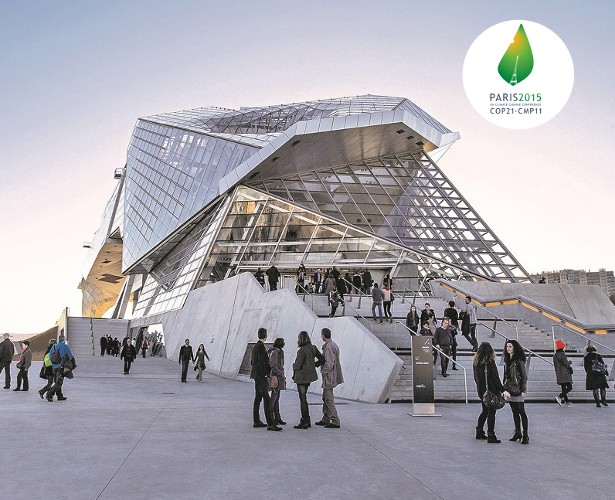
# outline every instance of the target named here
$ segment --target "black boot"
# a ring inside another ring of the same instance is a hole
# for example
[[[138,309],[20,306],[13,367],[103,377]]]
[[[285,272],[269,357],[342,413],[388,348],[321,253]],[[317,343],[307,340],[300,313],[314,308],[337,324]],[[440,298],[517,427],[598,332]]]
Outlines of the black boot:
[[[501,443],[501,440],[498,439],[495,433],[496,432],[488,432],[487,441],[489,443]]]
[[[606,399],[602,399],[602,406],[608,407],[608,405],[606,401]]]
[[[282,420],[281,416],[278,414],[276,414],[274,419],[278,425],[284,425],[288,424],[286,422]]]
[[[483,429],[479,427],[476,427],[476,439],[479,440],[486,440],[487,438],[487,437]]]
[[[527,432],[525,431],[522,438],[521,444],[529,444],[529,436]]]
[[[513,442],[515,441],[519,441],[522,439],[522,435],[520,430],[519,429],[515,429],[515,432],[513,436],[509,441]]]
[[[308,425],[305,421],[301,420],[298,424],[293,427],[296,429],[308,429],[309,426]]]

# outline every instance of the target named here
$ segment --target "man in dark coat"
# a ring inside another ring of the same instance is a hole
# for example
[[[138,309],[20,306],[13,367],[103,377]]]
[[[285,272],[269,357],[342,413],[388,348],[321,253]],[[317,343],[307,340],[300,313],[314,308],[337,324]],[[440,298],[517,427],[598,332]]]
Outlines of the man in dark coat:
[[[4,389],[9,389],[11,381],[10,369],[10,365],[15,352],[14,344],[9,339],[10,335],[8,333],[4,333],[2,337],[2,342],[0,342],[0,374],[4,368],[5,372],[5,382]]]
[[[270,366],[269,357],[264,343],[267,337],[267,330],[264,328],[259,328],[258,333],[258,339],[252,351],[251,360],[251,373],[250,377],[255,381],[255,396],[253,406],[253,427],[258,428],[265,427],[271,431],[282,431],[281,427],[277,426],[272,417],[268,383],[268,379],[271,370]],[[260,404],[262,400],[267,424],[264,424],[260,419]]]
[[[101,356],[104,356],[105,352],[107,349],[107,338],[104,334],[100,339]]]
[[[131,364],[136,358],[137,355],[135,347],[132,343],[132,338],[126,338],[126,344],[123,348],[121,353],[120,358],[124,360],[124,374],[128,375],[130,370]]]
[[[270,291],[274,291],[277,290],[277,286],[280,275],[279,271],[275,265],[272,265],[266,272],[268,279]]]
[[[190,346],[189,339],[185,339],[185,344],[180,349],[179,357],[179,361],[182,365],[181,382],[187,382],[187,376],[188,368],[190,361],[194,361],[194,357],[193,353],[192,346]]]
[[[449,321],[446,317],[442,322],[440,327],[436,329],[433,339],[433,345],[437,345],[446,356],[441,355],[441,371],[443,378],[448,376],[447,372],[449,360],[447,356],[450,356],[452,343],[453,343],[453,336],[451,331],[449,328]]]

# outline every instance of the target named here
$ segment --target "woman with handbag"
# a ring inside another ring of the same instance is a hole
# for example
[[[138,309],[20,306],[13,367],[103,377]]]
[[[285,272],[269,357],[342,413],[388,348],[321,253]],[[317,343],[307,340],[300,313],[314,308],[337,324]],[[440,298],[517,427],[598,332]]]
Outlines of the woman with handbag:
[[[495,433],[495,418],[497,409],[501,407],[501,402],[493,404],[495,399],[501,399],[501,396],[504,392],[504,388],[500,380],[497,368],[495,361],[496,355],[491,345],[487,342],[482,342],[474,356],[473,365],[474,378],[477,388],[478,395],[481,400],[482,407],[482,411],[478,418],[476,430],[476,439],[487,439],[487,443],[501,443]],[[484,432],[484,426],[486,420],[488,432],[486,436]]]
[[[276,423],[280,425],[287,425],[280,415],[279,402],[281,390],[286,390],[286,382],[284,370],[284,352],[285,340],[280,337],[275,339],[274,343],[268,354],[271,368],[270,376],[271,400],[270,398],[271,414]]]
[[[607,377],[608,373],[607,367],[602,358],[596,351],[596,347],[589,343],[585,350],[584,363],[584,367],[586,374],[586,389],[591,390],[597,407],[608,406],[606,399],[606,390],[608,387]]]
[[[195,363],[194,370],[197,371],[196,380],[202,383],[203,379],[202,375],[203,371],[206,367],[205,362],[205,357],[209,361],[210,359],[206,351],[205,352],[204,344],[200,344],[197,351],[195,355]]]
[[[296,359],[293,365],[293,380],[297,386],[299,396],[301,412],[301,421],[293,428],[298,429],[306,429],[311,427],[311,421],[309,413],[309,408],[307,400],[307,392],[310,384],[318,379],[316,368],[324,363],[324,357],[317,347],[311,344],[311,339],[306,331],[301,331],[298,336],[298,348]]]
[[[572,390],[572,376],[573,370],[571,364],[573,362],[569,361],[564,351],[566,346],[566,345],[563,341],[558,339],[555,343],[556,351],[553,356],[553,361],[556,377],[557,384],[561,386],[561,393],[555,399],[558,405],[562,406],[562,402],[568,406],[572,405],[568,398],[567,394]]]
[[[504,387],[507,393],[506,400],[509,404],[512,412],[515,426],[515,431],[513,436],[509,441],[521,441],[522,444],[529,444],[528,425],[528,419],[525,411],[524,402],[524,398],[527,392],[527,376],[525,364],[526,360],[526,356],[520,344],[515,340],[507,340],[505,345],[504,362]],[[523,434],[521,431],[521,425],[523,429]]]

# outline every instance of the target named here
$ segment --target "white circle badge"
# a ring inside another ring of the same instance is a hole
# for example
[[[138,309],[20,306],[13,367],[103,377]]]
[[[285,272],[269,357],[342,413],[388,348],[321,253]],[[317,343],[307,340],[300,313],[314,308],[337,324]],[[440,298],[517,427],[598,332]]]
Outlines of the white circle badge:
[[[521,20],[511,20],[492,26],[479,35],[470,47],[464,60],[463,75],[464,88],[469,101],[478,113],[493,124],[510,129],[528,129],[544,124],[558,114],[568,100],[573,87],[574,71],[572,59],[566,45],[553,31],[538,23]]]

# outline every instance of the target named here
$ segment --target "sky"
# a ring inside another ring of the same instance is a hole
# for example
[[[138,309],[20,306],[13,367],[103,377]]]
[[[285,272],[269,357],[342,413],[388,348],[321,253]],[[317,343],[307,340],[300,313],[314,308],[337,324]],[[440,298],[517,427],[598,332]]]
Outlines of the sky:
[[[0,289],[0,332],[35,333],[53,326],[66,306],[72,315],[81,315],[79,283],[86,254],[83,243],[91,240],[115,185],[114,169],[123,167],[132,130],[138,117],[211,105],[232,108],[268,105],[371,93],[406,97],[462,136],[438,163],[440,167],[524,267],[531,273],[566,268],[594,270],[615,268],[615,239],[612,193],[615,181],[612,159],[615,147],[615,67],[610,56],[615,44],[615,2],[608,1],[577,2],[557,0],[503,2],[483,1],[296,1],[93,0],[4,0],[0,2],[0,134],[1,168],[0,253],[5,284]],[[555,32],[569,48],[575,68],[575,83],[568,105],[550,122],[530,130],[508,130],[489,123],[474,111],[463,92],[462,70],[465,54],[476,37],[492,25],[512,19],[525,19],[543,24]]]

